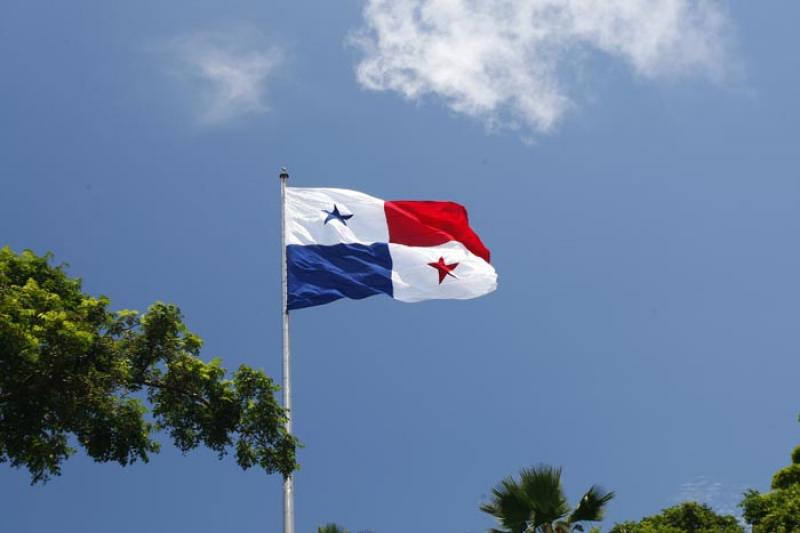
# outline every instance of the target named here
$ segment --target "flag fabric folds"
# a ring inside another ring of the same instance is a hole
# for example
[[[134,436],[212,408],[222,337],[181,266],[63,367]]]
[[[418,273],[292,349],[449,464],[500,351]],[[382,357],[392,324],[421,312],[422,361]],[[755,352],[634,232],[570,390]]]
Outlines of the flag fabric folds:
[[[490,262],[490,253],[469,225],[467,213],[463,206],[452,202],[428,201],[385,201],[356,191],[328,188],[306,188],[286,187],[286,222],[288,310],[324,304],[342,298],[359,299],[378,294],[384,294],[406,303],[432,299],[467,299],[487,294],[495,289],[497,276]]]

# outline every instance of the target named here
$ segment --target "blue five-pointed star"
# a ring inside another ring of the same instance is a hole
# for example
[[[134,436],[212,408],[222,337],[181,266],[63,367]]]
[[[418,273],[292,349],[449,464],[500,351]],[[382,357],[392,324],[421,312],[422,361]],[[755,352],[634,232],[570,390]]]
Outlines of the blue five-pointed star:
[[[347,222],[346,221],[353,217],[353,214],[341,214],[335,203],[332,211],[322,210],[325,213],[327,213],[327,216],[324,222],[325,225],[331,220],[338,220],[346,226]]]

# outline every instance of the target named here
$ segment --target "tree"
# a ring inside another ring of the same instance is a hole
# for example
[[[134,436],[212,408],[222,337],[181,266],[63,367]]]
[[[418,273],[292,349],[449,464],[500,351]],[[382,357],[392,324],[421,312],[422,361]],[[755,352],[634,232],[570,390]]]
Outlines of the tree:
[[[331,523],[318,528],[318,533],[349,533],[349,531],[333,523]]]
[[[537,467],[521,470],[518,481],[511,477],[505,479],[492,491],[492,499],[489,503],[481,505],[480,509],[496,518],[501,529],[490,529],[490,533],[568,533],[572,531],[583,531],[583,522],[602,520],[606,505],[614,496],[614,492],[607,492],[596,486],[592,486],[583,496],[573,511],[568,504],[561,483],[561,469],[543,465]]]
[[[644,518],[638,522],[631,521],[617,524],[611,529],[610,533],[743,533],[744,529],[739,525],[737,520],[734,516],[717,514],[707,505],[694,502],[686,502],[664,509],[659,514]]]
[[[330,523],[325,525],[318,528],[318,533],[350,533],[350,531],[334,523]],[[358,533],[373,533],[365,530]]]
[[[203,341],[187,329],[178,307],[156,302],[143,314],[131,310],[110,311],[108,297],[92,297],[81,290],[81,280],[68,277],[63,266],[50,265],[51,255],[38,256],[29,250],[16,255],[9,247],[0,249],[0,461],[29,469],[34,484],[60,474],[62,462],[76,451],[70,443],[78,443],[95,461],[128,464],[138,460],[145,461],[160,449],[152,433],[165,430],[183,453],[203,444],[222,456],[232,449],[241,468],[259,466],[269,473],[290,474],[296,467],[295,454],[296,440],[283,429],[286,413],[275,399],[276,385],[264,372],[242,365],[229,377],[217,358],[207,363],[198,358]]]
[[[751,524],[753,533],[794,533],[800,531],[800,445],[792,451],[792,464],[783,468],[774,474],[771,485],[771,491],[763,494],[751,489],[746,492],[743,500],[740,504],[743,510],[744,517],[748,524]]]

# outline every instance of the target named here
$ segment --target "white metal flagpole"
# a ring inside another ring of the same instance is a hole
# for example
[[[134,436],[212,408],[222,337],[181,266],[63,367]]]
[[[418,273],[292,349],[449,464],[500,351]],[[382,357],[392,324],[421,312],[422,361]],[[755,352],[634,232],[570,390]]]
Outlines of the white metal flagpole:
[[[290,377],[290,352],[287,272],[286,243],[286,186],[289,175],[285,167],[280,171],[281,205],[281,259],[282,311],[283,379],[282,385],[283,393],[283,406],[288,411],[285,426],[287,433],[292,434],[291,390]],[[294,492],[293,475],[290,474],[284,478],[283,493],[283,533],[294,533]]]

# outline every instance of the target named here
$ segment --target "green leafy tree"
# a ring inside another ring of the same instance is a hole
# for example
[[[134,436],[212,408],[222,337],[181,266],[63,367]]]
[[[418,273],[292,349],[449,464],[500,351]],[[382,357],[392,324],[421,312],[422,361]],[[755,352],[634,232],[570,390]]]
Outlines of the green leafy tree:
[[[39,256],[27,250],[18,255],[7,247],[0,249],[0,462],[29,469],[34,484],[60,474],[62,462],[75,452],[72,444],[80,445],[95,461],[125,464],[147,459],[160,449],[152,434],[163,429],[183,453],[203,444],[221,456],[232,450],[241,468],[259,466],[269,473],[290,474],[296,467],[295,454],[296,440],[284,430],[286,414],[275,398],[277,387],[264,372],[241,365],[229,378],[217,359],[206,363],[198,357],[203,341],[188,330],[177,307],[157,302],[142,314],[135,311],[109,311],[109,299],[83,293],[80,280],[68,276],[63,266],[52,266],[50,254]]]
[[[694,502],[685,502],[678,505],[664,509],[659,514],[644,518],[638,522],[631,521],[617,524],[611,529],[610,533],[743,533],[744,531],[734,516],[717,514],[707,505]]]
[[[776,472],[772,478],[771,491],[762,494],[755,490],[748,490],[740,504],[743,510],[744,517],[748,524],[751,524],[753,533],[795,533],[800,532],[800,445],[792,451],[792,464]]]
[[[482,511],[495,517],[499,525],[499,529],[490,529],[490,533],[568,533],[574,531],[583,531],[583,523],[602,520],[606,506],[614,496],[614,492],[607,492],[596,486],[592,486],[584,495],[574,509],[569,506],[561,484],[561,469],[544,465],[521,470],[518,481],[512,477],[505,478],[493,491],[491,501],[479,507]]]

